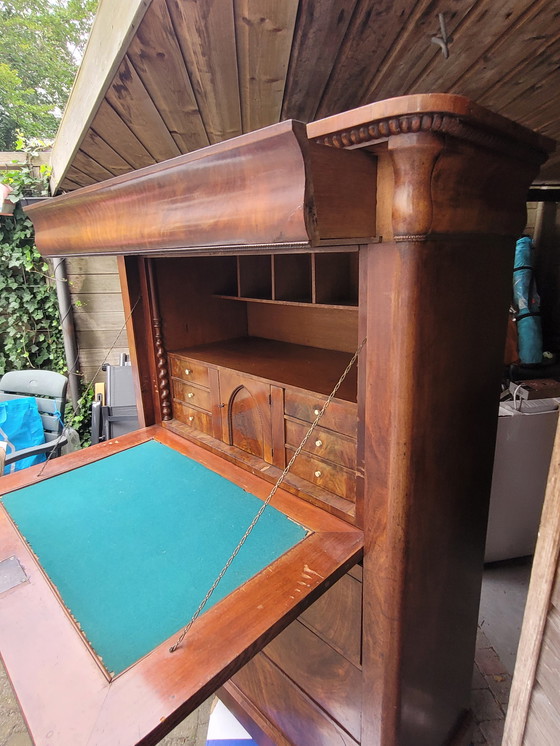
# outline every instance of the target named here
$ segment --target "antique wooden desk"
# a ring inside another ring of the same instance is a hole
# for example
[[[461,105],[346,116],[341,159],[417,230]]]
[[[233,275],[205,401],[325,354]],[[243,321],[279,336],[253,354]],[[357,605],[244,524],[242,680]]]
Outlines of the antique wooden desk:
[[[524,226],[526,190],[553,144],[455,95],[422,95],[383,101],[306,126],[290,121],[60,197],[30,209],[43,255],[118,254],[143,431],[47,465],[43,492],[58,491],[57,471],[75,470],[78,481],[89,474],[82,465],[154,438],[264,498],[290,459],[357,349],[360,355],[282,483],[275,505],[306,532],[296,543],[199,618],[176,653],[162,643],[113,679],[103,672],[8,519],[4,517],[2,549],[18,556],[31,579],[1,597],[0,647],[37,744],[47,744],[55,732],[57,745],[153,743],[216,688],[261,744],[420,746],[468,743],[468,714],[497,406],[514,240]],[[0,484],[9,510],[19,499],[11,490],[36,480],[38,469]],[[225,522],[230,515],[209,487],[204,503]],[[158,486],[150,484],[157,513]]]

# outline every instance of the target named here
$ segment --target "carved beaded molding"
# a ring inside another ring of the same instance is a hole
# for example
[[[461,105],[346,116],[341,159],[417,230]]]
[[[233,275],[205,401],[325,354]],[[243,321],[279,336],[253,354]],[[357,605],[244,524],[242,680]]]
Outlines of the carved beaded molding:
[[[406,115],[378,120],[359,127],[344,130],[314,139],[316,143],[337,148],[346,148],[358,145],[365,145],[397,135],[413,133],[430,133],[447,135],[523,160],[543,163],[547,157],[545,152],[528,147],[524,147],[515,139],[505,140],[503,133],[498,136],[490,130],[481,129],[458,116],[434,112],[430,113]]]

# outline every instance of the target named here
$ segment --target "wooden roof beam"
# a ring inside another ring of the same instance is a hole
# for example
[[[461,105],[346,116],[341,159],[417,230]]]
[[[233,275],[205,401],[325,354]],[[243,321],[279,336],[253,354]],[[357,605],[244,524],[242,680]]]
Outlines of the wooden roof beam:
[[[150,5],[151,0],[128,0],[124,2],[114,2],[114,0],[101,0],[84,56],[63,115],[52,151],[51,162],[53,170],[51,181],[51,187],[54,192],[63,180],[107,90],[110,85],[134,35],[145,13]]]

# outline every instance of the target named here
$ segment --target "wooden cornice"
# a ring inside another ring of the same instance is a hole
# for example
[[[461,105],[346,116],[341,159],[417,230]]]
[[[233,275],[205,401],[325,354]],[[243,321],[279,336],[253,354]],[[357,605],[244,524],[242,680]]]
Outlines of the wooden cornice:
[[[44,255],[111,254],[143,253],[266,246],[315,246],[324,241],[372,236],[375,232],[376,165],[374,159],[366,153],[348,153],[308,142],[304,124],[288,121],[245,135],[63,195],[28,210],[35,226],[37,246]]]
[[[307,124],[308,137],[315,142],[338,148],[363,147],[397,135],[424,132],[453,136],[492,149],[497,148],[521,159],[541,163],[555,150],[555,141],[530,130],[475,103],[464,96],[449,94],[421,94],[399,97],[377,102]]]
[[[158,254],[271,249],[316,247],[348,240],[361,241],[382,232],[384,240],[417,241],[453,233],[515,236],[523,229],[528,187],[556,143],[477,105],[460,95],[425,94],[396,98],[372,104],[309,124],[287,121],[95,184],[29,208],[39,249],[45,256],[88,254]],[[386,177],[382,178],[383,198],[376,202],[377,160],[385,154]],[[381,220],[384,209],[392,217]]]
[[[518,236],[525,224],[528,187],[555,146],[554,142],[476,104],[463,96],[447,94],[419,94],[380,101],[309,124],[306,131],[313,142],[340,150],[367,149],[375,153],[389,152],[393,179],[392,202],[392,235],[396,242],[420,241],[447,236],[453,233]]]

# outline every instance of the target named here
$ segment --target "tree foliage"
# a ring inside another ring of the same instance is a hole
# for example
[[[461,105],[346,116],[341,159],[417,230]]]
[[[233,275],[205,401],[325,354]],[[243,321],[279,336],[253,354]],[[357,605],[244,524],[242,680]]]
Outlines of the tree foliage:
[[[0,150],[14,150],[18,130],[28,137],[52,137],[55,133],[85,46],[98,0],[0,0]]]

